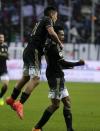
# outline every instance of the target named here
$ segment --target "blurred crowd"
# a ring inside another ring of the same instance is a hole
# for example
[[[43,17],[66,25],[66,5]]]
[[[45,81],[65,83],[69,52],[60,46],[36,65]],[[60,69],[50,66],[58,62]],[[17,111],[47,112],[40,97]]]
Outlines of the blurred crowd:
[[[9,43],[11,42],[15,42],[17,43],[21,41],[22,42],[27,42],[27,37],[29,33],[32,29],[37,20],[41,18],[43,16],[43,12],[44,8],[48,5],[53,5],[58,8],[59,14],[59,18],[58,23],[59,23],[63,24],[65,31],[65,43],[92,43],[90,42],[96,43],[100,43],[100,0],[0,0],[0,32],[2,32],[4,33],[6,37],[6,41]],[[94,8],[93,6],[93,2],[91,1],[95,1],[94,4]],[[23,39],[20,37],[24,36]]]

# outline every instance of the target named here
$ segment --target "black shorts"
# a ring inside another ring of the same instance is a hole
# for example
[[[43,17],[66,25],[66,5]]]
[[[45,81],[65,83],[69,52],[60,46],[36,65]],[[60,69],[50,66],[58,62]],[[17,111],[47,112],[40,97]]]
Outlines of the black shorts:
[[[33,46],[29,45],[24,49],[23,55],[23,59],[24,63],[26,63],[30,65],[30,64],[37,65],[38,63],[38,66],[41,59],[41,54],[38,49]]]
[[[49,86],[50,90],[48,96],[48,98],[52,99],[56,99],[60,100],[65,97],[69,96],[68,90],[67,89],[64,85],[64,80],[65,82],[64,77],[55,78],[53,77],[51,78],[49,78],[48,81]]]
[[[47,78],[48,82],[48,83],[50,90],[55,90],[60,91],[64,89],[64,81],[65,83],[64,77],[57,77],[59,78],[55,77],[51,77],[53,78]]]
[[[35,76],[39,76],[40,74],[40,69],[41,59],[41,55],[38,49],[34,48],[36,47],[27,46],[24,50],[23,54],[24,68],[23,75],[28,75],[32,78]]]

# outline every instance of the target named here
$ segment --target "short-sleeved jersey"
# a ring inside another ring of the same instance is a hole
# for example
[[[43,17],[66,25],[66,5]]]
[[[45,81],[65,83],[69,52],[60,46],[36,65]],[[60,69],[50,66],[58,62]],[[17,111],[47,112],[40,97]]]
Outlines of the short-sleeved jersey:
[[[47,64],[46,74],[47,78],[51,78],[53,76],[57,78],[58,77],[64,77],[64,74],[62,70],[62,66],[60,65],[59,60],[63,59],[62,51],[59,45],[54,42],[52,41],[53,40],[49,41],[49,43],[45,49],[45,52]]]
[[[48,32],[46,28],[54,26],[53,25],[53,21],[48,17],[46,16],[44,17],[39,21],[38,21],[33,29],[31,34],[30,37],[29,41],[29,45],[32,45],[40,49],[42,48],[42,50],[45,44],[45,42],[48,36]]]
[[[8,48],[7,44],[3,43],[4,44],[0,44],[0,75],[4,74],[2,73],[7,73],[7,68],[6,61],[8,58]]]

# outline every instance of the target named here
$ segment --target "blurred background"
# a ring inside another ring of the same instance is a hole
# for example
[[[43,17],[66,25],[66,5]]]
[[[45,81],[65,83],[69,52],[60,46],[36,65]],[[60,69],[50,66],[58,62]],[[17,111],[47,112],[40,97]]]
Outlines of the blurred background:
[[[76,71],[75,78],[72,79],[75,80],[77,76],[80,76],[81,81],[86,81],[86,76],[90,77],[89,81],[99,81],[100,83],[100,0],[0,0],[0,32],[3,32],[5,35],[5,42],[8,43],[9,47],[9,58],[8,67],[10,71],[12,71],[11,75],[13,80],[13,73],[14,69],[16,70],[18,75],[18,71],[19,69],[19,76],[16,78],[19,79],[21,75],[20,71],[22,72],[22,56],[23,50],[27,43],[28,37],[34,25],[43,15],[44,8],[49,5],[51,5],[55,6],[58,10],[59,14],[58,19],[59,17],[58,22],[63,25],[64,25],[65,36],[64,49],[64,55],[65,59],[72,60],[85,59],[83,60],[88,61],[88,65],[87,63],[84,68],[78,68],[80,74],[79,75],[77,75],[77,69]],[[44,79],[45,72],[46,64],[47,63],[43,62],[43,81],[45,78]],[[71,75],[67,78],[72,78],[73,75],[74,77],[74,71],[68,73]],[[82,74],[83,69],[85,72],[84,74],[84,71],[82,76]],[[91,77],[96,76],[95,79]],[[81,79],[83,75],[85,77]],[[10,61],[10,60],[14,60],[15,61]],[[87,72],[89,72],[88,74],[87,76]],[[97,73],[96,75],[94,74]]]
[[[43,16],[43,12],[44,8],[48,5],[52,5],[56,6],[59,12],[59,17],[60,21],[64,24],[65,30],[65,43],[100,43],[100,0],[0,0],[0,32],[4,32],[4,33],[6,36],[6,40],[10,45],[10,42],[16,42],[16,44],[19,42],[27,42],[27,35],[31,30],[34,25],[35,22]]]

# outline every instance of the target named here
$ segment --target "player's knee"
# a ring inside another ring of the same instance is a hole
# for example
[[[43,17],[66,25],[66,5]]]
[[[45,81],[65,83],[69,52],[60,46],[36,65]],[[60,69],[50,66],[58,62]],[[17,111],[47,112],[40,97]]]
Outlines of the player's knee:
[[[57,110],[59,108],[59,104],[53,104],[52,106],[54,110]]]
[[[40,81],[39,79],[35,79],[35,86],[39,85]]]
[[[8,84],[4,83],[3,85],[3,89],[6,90],[8,89]]]
[[[34,77],[32,80],[33,83],[36,87],[40,82],[40,78],[38,77]]]
[[[2,84],[7,88],[8,88],[8,83],[10,82],[6,81]]]
[[[68,109],[72,108],[71,107],[71,102],[69,97],[68,97],[64,100],[63,101],[64,107]]]
[[[64,110],[67,110],[69,113],[71,110],[71,102],[69,97],[67,100],[66,98],[66,102],[64,104]]]
[[[64,104],[64,109],[70,111],[71,109],[71,103],[70,102],[66,102],[66,104]]]
[[[64,103],[64,110],[68,111],[66,112],[71,112],[71,102],[69,97],[68,96]]]
[[[28,80],[29,82],[30,77],[28,76],[23,76],[22,80],[25,84]]]

